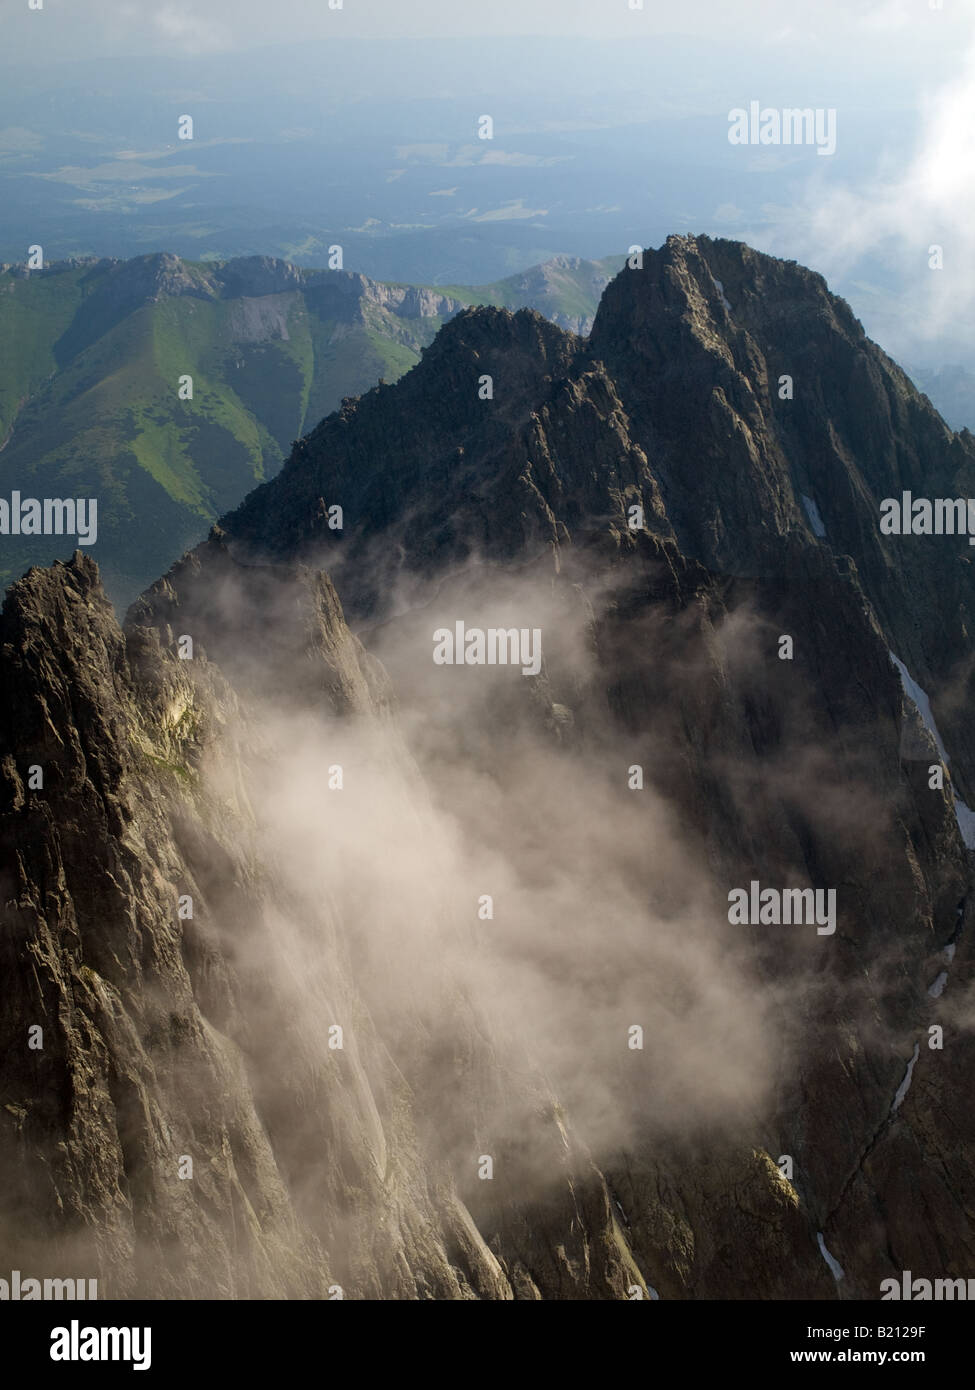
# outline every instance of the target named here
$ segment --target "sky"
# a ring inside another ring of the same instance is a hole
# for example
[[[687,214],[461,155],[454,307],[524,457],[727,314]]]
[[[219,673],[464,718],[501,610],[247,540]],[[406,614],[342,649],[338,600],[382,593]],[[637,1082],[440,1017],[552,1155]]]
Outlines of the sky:
[[[872,281],[889,281],[892,267],[904,290],[898,326],[876,320],[892,350],[909,355],[912,336],[971,344],[975,309],[975,0],[688,0],[684,3],[642,0],[340,0],[280,0],[0,0],[0,64],[16,64],[21,74],[39,63],[50,73],[73,61],[144,55],[192,59],[204,79],[208,63],[277,47],[287,80],[287,48],[302,45],[306,63],[293,85],[313,88],[316,44],[358,40],[356,62],[348,64],[352,92],[358,71],[395,72],[387,93],[435,94],[438,82],[477,71],[479,39],[523,36],[527,42],[512,61],[512,83],[522,83],[547,66],[539,40],[571,37],[609,42],[591,50],[593,70],[588,92],[584,48],[569,71],[554,54],[543,79],[596,101],[612,89],[614,69],[627,70],[627,90],[640,59],[612,41],[675,34],[687,39],[687,101],[714,91],[715,50],[727,46],[729,75],[751,70],[740,99],[785,101],[794,90],[797,105],[839,103],[839,139],[850,138],[854,113],[844,114],[843,103],[858,104],[883,131],[888,112],[910,111],[909,134],[891,120],[889,137],[870,149],[872,168],[842,160],[811,160],[804,187],[783,206],[764,209],[759,223],[728,228],[760,249],[804,261],[834,281],[859,284],[868,306]],[[455,63],[441,49],[424,69],[422,42],[457,40]],[[744,149],[742,171],[757,158],[781,159],[785,152]],[[418,41],[401,51],[368,42],[382,39]],[[606,255],[613,247],[594,244],[587,254]],[[754,78],[755,71],[768,74],[764,92]],[[13,124],[31,125],[26,111]]]
[[[828,279],[843,275],[864,258],[883,253],[889,264],[908,270],[903,311],[914,335],[927,340],[963,334],[975,311],[975,33],[969,32],[959,53],[946,65],[944,79],[918,96],[918,136],[907,150],[890,150],[867,181],[854,186],[836,185],[828,188],[811,180],[803,200],[782,213],[781,223],[769,240],[769,250],[788,239],[797,259],[813,260]]]
[[[783,3],[779,0],[692,0],[681,4],[652,0],[162,0],[2,0],[3,62],[92,57],[112,52],[204,54],[265,45],[341,37],[467,37],[510,35],[550,35],[615,38],[671,33],[772,46],[800,46],[828,57],[843,49],[865,63],[890,52],[922,65],[933,51],[948,55],[971,20],[972,0],[944,0],[940,10],[929,0],[823,0]]]

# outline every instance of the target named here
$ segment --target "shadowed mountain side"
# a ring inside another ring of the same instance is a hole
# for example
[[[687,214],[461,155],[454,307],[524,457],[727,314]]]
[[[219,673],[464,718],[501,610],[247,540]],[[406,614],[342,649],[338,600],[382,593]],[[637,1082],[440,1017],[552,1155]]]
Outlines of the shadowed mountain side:
[[[404,380],[349,402],[297,444],[280,477],[256,491],[222,523],[231,541],[262,555],[306,556],[328,568],[354,621],[383,614],[393,601],[409,603],[411,577],[478,557],[489,562],[545,546],[558,566],[567,563],[567,550],[597,532],[607,544],[627,546],[632,505],[643,508],[637,529],[675,536],[683,552],[723,575],[785,577],[793,553],[786,536],[855,565],[855,581],[896,653],[930,697],[963,797],[974,796],[975,743],[965,709],[975,694],[970,638],[975,590],[970,549],[964,536],[883,536],[880,503],[907,490],[927,499],[975,494],[975,441],[966,430],[955,436],[894,363],[866,337],[844,301],[831,296],[821,276],[732,242],[673,236],[660,251],[644,251],[642,269],[624,268],[605,291],[588,344],[561,332],[529,311],[473,310],[454,317]],[[344,530],[329,530],[327,506],[343,507]],[[483,376],[491,376],[491,399],[484,398]]]

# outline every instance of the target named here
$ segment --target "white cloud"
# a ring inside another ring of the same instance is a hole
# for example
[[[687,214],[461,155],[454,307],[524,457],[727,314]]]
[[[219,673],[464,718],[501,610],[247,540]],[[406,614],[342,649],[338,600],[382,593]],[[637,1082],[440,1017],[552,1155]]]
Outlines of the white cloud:
[[[867,12],[860,20],[861,27],[868,30],[899,30],[916,20],[918,5],[910,0],[885,0]]]
[[[872,176],[856,185],[829,186],[834,172],[817,169],[804,194],[791,209],[782,209],[765,244],[815,266],[833,280],[883,264],[897,272],[906,286],[907,303],[900,306],[904,332],[928,341],[948,334],[956,340],[972,338],[975,306],[975,43],[972,39],[954,76],[922,101],[919,139],[913,150],[889,150]],[[929,268],[929,250],[937,245],[943,248],[943,270]]]
[[[698,4],[674,7],[647,0],[643,11],[630,11],[624,0],[493,0],[488,7],[448,0],[346,0],[342,10],[331,10],[324,0],[167,0],[161,6],[128,0],[74,0],[58,7],[57,23],[48,23],[48,11],[28,12],[26,4],[6,6],[3,61],[36,54],[41,44],[46,57],[93,57],[118,52],[158,52],[161,46],[193,54],[344,37],[472,37],[515,35],[557,38],[576,36],[601,39],[680,34],[752,46],[778,42],[781,48],[840,50],[866,29],[878,39],[887,35],[915,45],[925,30],[947,38],[972,0],[947,0],[943,11],[930,11],[924,0],[818,0],[814,7],[801,0],[698,0]]]
[[[197,54],[220,51],[229,46],[230,35],[224,27],[201,15],[198,10],[186,4],[180,5],[170,3],[155,12],[152,17],[153,24],[158,33],[188,53]]]

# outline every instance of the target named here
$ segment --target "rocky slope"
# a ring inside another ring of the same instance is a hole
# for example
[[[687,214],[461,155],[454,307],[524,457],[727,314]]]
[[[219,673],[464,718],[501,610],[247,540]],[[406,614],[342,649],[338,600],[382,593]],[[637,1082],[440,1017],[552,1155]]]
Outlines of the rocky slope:
[[[11,590],[0,625],[3,659],[4,1002],[0,1228],[21,1267],[85,1259],[121,1294],[251,1296],[496,1298],[876,1298],[887,1276],[967,1277],[972,1271],[973,1124],[963,1100],[973,1057],[971,867],[954,798],[970,799],[975,753],[964,718],[973,581],[965,537],[881,537],[878,503],[906,487],[926,497],[968,495],[975,440],[952,433],[812,272],[707,238],[675,238],[612,281],[586,342],[525,311],[471,310],[454,317],[403,380],[351,400],[297,444],[287,465],[135,605],[120,631],[88,560],[31,573]],[[480,613],[542,630],[543,667],[530,678],[434,667],[430,631]],[[728,924],[728,892],[751,882],[836,891],[836,928]],[[929,697],[950,768],[932,787],[942,753],[888,655],[892,649]],[[497,921],[470,924],[484,882],[499,884]],[[346,767],[341,816],[328,810],[332,759]],[[282,798],[300,808],[276,842],[273,808]],[[290,871],[287,838],[310,853]],[[329,1046],[332,1023],[345,1022],[345,1048]],[[44,1050],[27,1046],[32,1024],[44,1027]]]

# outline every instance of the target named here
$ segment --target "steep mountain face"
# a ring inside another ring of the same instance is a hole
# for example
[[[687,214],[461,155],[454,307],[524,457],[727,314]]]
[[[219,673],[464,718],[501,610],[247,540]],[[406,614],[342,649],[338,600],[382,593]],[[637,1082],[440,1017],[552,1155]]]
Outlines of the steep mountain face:
[[[33,572],[10,592],[3,617],[5,751],[4,800],[3,1039],[13,1061],[4,1070],[1,1228],[13,1267],[99,1276],[102,1296],[330,1297],[338,1274],[361,1296],[503,1297],[506,1283],[446,1176],[420,1164],[407,1084],[341,975],[341,951],[333,940],[328,973],[300,992],[290,975],[302,945],[271,931],[271,920],[293,907],[252,843],[254,828],[238,766],[249,723],[219,670],[204,660],[180,661],[169,647],[169,631],[136,626],[123,638],[90,560],[79,555],[67,566]],[[240,593],[269,628],[283,605],[301,612],[289,635],[278,625],[279,657],[316,665],[317,683],[348,715],[366,716],[378,697],[365,654],[345,627],[334,594],[323,577],[282,573],[243,577]],[[184,621],[197,567],[191,563],[153,594],[162,607],[180,582]],[[347,1021],[346,1051],[330,1051],[327,1027],[335,1015]],[[323,906],[301,931],[329,937],[336,926]],[[44,768],[43,793],[25,789],[24,758]],[[27,1027],[43,1027],[42,1047],[27,1050]],[[181,917],[177,904],[190,900],[192,917]]]
[[[974,489],[975,441],[966,430],[956,436],[814,273],[734,243],[672,237],[659,253],[646,253],[642,270],[623,270],[606,292],[588,343],[575,342],[526,315],[467,313],[455,319],[395,393],[377,390],[328,419],[299,444],[280,480],[254,492],[225,525],[247,545],[279,556],[314,552],[329,566],[358,571],[343,599],[357,617],[373,602],[360,588],[386,582],[362,575],[359,561],[377,534],[388,551],[391,530],[405,570],[423,570],[437,548],[453,563],[473,552],[512,553],[532,531],[557,549],[583,518],[615,536],[627,529],[627,505],[641,503],[651,530],[675,536],[683,552],[722,574],[745,578],[787,576],[791,558],[785,536],[854,562],[860,584],[892,646],[923,688],[944,691],[935,712],[950,731],[963,790],[975,751],[963,714],[972,676],[968,654],[972,609],[972,562],[965,537],[881,535],[880,503],[909,489],[916,497],[967,497]],[[396,466],[378,474],[361,463],[384,440],[396,442]],[[317,500],[344,505],[348,520],[343,532],[330,530]],[[421,426],[404,438],[400,403]],[[478,382],[491,374],[494,400],[480,400]],[[535,366],[525,370],[524,342]]]
[[[972,1272],[975,1134],[963,1087],[973,1065],[971,869],[964,806],[975,771],[966,721],[972,576],[965,536],[881,536],[879,502],[892,495],[967,496],[975,439],[953,434],[812,272],[705,238],[673,238],[608,286],[587,343],[530,312],[459,312],[399,382],[350,400],[296,445],[288,463],[134,606],[120,631],[88,560],[31,573],[10,591],[3,617],[4,1056],[1,1229],[22,1266],[84,1258],[120,1293],[319,1296],[477,1298],[876,1298],[886,1276],[966,1277]],[[539,630],[542,659],[526,673],[434,664],[436,633],[460,622]],[[799,925],[731,918],[728,895],[751,885],[835,894],[835,911]]]
[[[967,496],[972,492],[975,442],[967,431],[955,436],[894,363],[867,339],[845,303],[830,295],[823,279],[796,265],[772,260],[738,244],[701,239],[650,259],[639,295],[620,277],[603,298],[589,346],[617,381],[637,432],[653,449],[677,533],[692,554],[728,573],[781,573],[779,534],[799,523],[806,535],[823,529],[822,547],[854,559],[864,592],[904,660],[939,685],[951,679],[951,663],[966,655],[972,612],[972,570],[966,538],[882,536],[879,524],[881,501],[907,490],[925,498]],[[776,384],[789,376],[794,398],[782,401]],[[695,468],[686,462],[690,435]]]

